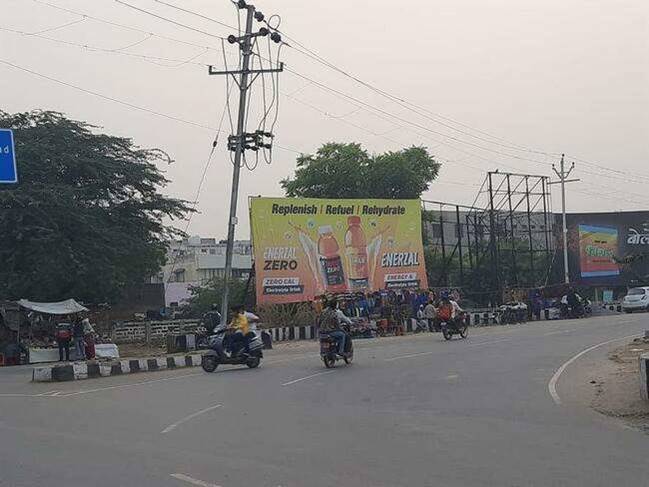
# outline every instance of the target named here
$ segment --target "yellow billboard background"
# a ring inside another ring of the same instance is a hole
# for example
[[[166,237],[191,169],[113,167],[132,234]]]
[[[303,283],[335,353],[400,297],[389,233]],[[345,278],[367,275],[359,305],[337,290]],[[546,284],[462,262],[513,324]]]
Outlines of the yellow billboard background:
[[[349,292],[368,292],[386,289],[427,288],[421,229],[421,207],[420,200],[346,199],[274,198],[250,197],[250,217],[256,280],[257,300],[259,304],[308,301],[322,294]]]

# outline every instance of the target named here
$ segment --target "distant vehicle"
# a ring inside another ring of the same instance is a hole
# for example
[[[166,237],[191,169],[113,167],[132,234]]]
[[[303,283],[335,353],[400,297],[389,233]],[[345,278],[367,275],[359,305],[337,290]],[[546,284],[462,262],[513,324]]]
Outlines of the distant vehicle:
[[[645,287],[637,287],[629,289],[626,296],[623,298],[622,305],[623,312],[630,313],[639,310],[649,311],[649,286]]]

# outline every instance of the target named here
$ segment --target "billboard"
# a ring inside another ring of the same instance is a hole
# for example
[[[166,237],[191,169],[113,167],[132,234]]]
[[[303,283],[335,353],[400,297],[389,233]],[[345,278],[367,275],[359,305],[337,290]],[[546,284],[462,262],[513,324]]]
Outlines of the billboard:
[[[569,260],[572,281],[586,285],[605,286],[637,285],[649,283],[649,211],[626,211],[624,212],[596,213],[576,213],[567,215]],[[556,215],[558,228],[561,224],[561,215]],[[557,235],[559,249],[562,244],[559,233]]]
[[[374,291],[384,289],[427,288],[421,230],[421,208],[419,200],[386,200],[283,198],[258,198],[250,198],[250,216],[255,266],[257,300],[259,304],[307,301],[322,294],[333,293]]]
[[[616,276],[620,273],[619,268],[614,259],[618,251],[618,232],[617,228],[579,224],[578,228],[579,236],[580,262],[580,272],[582,278],[597,277]]]

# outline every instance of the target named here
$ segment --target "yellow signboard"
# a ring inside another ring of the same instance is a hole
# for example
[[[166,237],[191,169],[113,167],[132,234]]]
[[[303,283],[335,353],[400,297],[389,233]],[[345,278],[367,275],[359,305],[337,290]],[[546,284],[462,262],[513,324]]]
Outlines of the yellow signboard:
[[[250,211],[258,304],[282,303],[312,300],[316,296],[329,293],[367,292],[385,289],[427,288],[421,229],[421,206],[419,200],[340,200],[296,198],[259,198],[250,199]]]

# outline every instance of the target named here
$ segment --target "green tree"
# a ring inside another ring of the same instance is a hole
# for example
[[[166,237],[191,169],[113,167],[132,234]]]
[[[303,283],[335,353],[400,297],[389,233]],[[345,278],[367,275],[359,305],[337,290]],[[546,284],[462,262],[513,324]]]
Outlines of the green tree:
[[[377,155],[369,155],[358,143],[327,143],[320,147],[314,155],[302,155],[297,158],[297,168],[293,179],[283,179],[281,184],[287,196],[296,197],[335,198],[371,198],[412,199],[419,198],[422,193],[428,189],[429,185],[438,175],[440,164],[422,147],[412,147],[396,152],[389,152]]]
[[[224,283],[223,279],[216,278],[203,286],[195,286],[190,289],[191,295],[189,305],[193,314],[200,315],[210,310],[212,305],[216,305],[219,312],[221,311]],[[239,305],[246,304],[246,298],[249,293],[246,280],[238,279],[231,279],[229,282],[229,303],[232,305]]]
[[[56,300],[72,297],[91,302],[118,299],[129,286],[143,282],[158,271],[165,258],[166,242],[181,233],[165,222],[183,218],[191,210],[185,201],[164,196],[159,190],[169,182],[154,163],[169,159],[161,150],[140,149],[129,139],[97,133],[96,128],[84,122],[72,120],[57,112],[39,111],[11,114],[0,111],[0,127],[14,129],[19,176],[18,185],[0,187],[0,297],[7,299],[28,298],[36,300]]]

